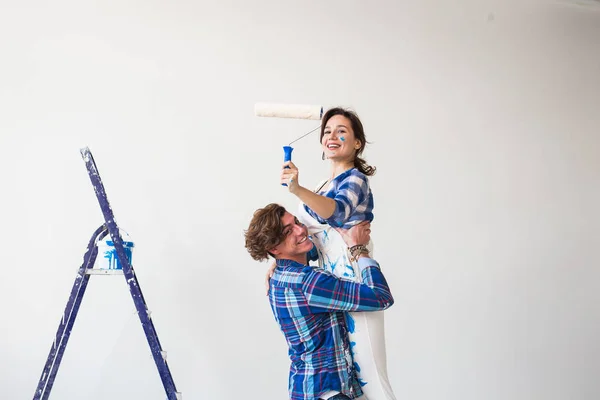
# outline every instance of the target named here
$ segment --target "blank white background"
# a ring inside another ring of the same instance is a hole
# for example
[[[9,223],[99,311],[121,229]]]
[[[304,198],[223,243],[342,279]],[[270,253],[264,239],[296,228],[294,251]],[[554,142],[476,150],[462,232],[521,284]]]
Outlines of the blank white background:
[[[600,245],[600,11],[546,1],[275,1],[59,1],[3,1],[0,6],[0,248],[2,252],[0,392],[4,399],[31,399],[89,238],[103,220],[78,148],[91,147],[118,222],[135,240],[134,265],[177,384],[185,399],[284,399],[287,395],[288,356],[285,341],[272,316],[262,285],[266,264],[254,263],[244,249],[243,233],[254,210],[274,201],[295,210],[298,201],[277,183],[283,155],[281,147],[317,125],[316,121],[255,118],[253,104],[261,101],[349,106],[361,116],[370,144],[364,155],[379,171],[371,181],[376,203],[373,230],[376,251],[397,302],[386,314],[389,375],[398,399],[591,400],[600,398],[600,303],[598,258]],[[166,398],[123,277],[92,277],[51,396],[55,400],[162,399]],[[311,188],[328,175],[316,133],[293,145],[301,183]]]

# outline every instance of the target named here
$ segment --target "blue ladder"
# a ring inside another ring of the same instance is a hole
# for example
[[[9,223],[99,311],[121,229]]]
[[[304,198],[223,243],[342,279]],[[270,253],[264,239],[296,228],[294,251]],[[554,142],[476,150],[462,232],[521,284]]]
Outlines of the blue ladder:
[[[168,400],[182,400],[182,395],[177,390],[166,360],[166,353],[162,348],[139,284],[136,276],[123,247],[123,242],[97,168],[89,148],[86,147],[80,150],[106,222],[96,230],[90,240],[85,254],[83,263],[79,269],[62,318],[36,390],[32,400],[47,400],[50,395],[73,325],[89,280],[90,276],[97,273],[107,273],[108,271],[93,269],[98,252],[97,242],[101,240],[109,234],[114,244],[115,250],[132,297],[166,393]]]

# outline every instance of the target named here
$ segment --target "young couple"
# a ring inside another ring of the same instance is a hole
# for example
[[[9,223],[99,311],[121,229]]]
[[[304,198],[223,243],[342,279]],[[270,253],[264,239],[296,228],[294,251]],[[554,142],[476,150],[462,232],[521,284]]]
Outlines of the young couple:
[[[341,108],[334,108],[327,111],[322,119],[320,138],[323,150],[322,158],[330,160],[331,172],[330,177],[313,192],[300,185],[298,168],[290,161],[283,164],[281,180],[301,202],[296,217],[277,204],[270,204],[256,211],[245,234],[246,247],[253,259],[260,261],[273,257],[276,261],[268,273],[268,296],[275,317],[288,343],[291,362],[289,381],[290,400],[345,399],[396,400],[387,376],[383,310],[393,305],[393,298],[378,263],[371,257],[370,223],[373,219],[373,197],[367,179],[376,171],[360,157],[366,145],[365,133],[361,121],[355,113]],[[310,261],[318,261],[318,266],[310,267]]]

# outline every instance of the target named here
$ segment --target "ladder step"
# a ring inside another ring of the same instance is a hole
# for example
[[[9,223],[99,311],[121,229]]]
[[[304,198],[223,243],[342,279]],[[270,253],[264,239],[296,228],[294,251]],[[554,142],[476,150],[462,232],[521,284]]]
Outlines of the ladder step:
[[[105,269],[98,269],[90,268],[85,271],[86,276],[87,275],[123,275],[123,270],[111,269],[113,270]]]

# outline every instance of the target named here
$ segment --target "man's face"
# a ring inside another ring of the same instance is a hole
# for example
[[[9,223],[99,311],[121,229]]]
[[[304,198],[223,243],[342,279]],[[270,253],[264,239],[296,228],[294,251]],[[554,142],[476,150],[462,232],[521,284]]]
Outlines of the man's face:
[[[312,249],[313,244],[308,238],[308,232],[306,226],[300,223],[295,216],[286,211],[281,220],[284,226],[282,241],[270,251],[278,258],[282,258],[294,260],[303,260],[300,262],[305,262],[307,253]]]

